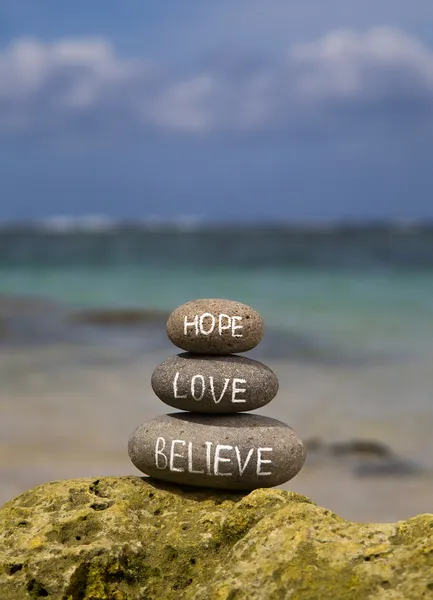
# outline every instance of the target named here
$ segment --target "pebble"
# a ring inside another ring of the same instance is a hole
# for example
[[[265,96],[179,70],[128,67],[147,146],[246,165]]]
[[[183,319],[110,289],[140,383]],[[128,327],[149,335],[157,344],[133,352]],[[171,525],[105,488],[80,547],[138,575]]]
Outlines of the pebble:
[[[280,485],[293,478],[301,469],[305,460],[305,448],[295,432],[286,424],[264,416],[247,414],[229,415],[202,415],[190,413],[173,413],[157,417],[139,426],[131,435],[128,446],[129,455],[134,465],[145,474],[164,481],[210,488],[241,490],[249,490]]]
[[[278,380],[274,372],[267,366],[259,362],[245,357],[233,355],[222,356],[208,355],[210,356],[183,353],[163,361],[153,372],[151,382],[153,391],[164,403],[181,410],[204,413],[234,413],[254,410],[267,404],[276,396],[278,389]]]
[[[166,326],[168,336],[172,343],[184,350],[195,353],[208,354],[228,354],[248,351],[257,346],[263,337],[263,321],[258,312],[246,305],[235,301],[220,299],[198,299],[186,303],[174,310],[169,317]]]

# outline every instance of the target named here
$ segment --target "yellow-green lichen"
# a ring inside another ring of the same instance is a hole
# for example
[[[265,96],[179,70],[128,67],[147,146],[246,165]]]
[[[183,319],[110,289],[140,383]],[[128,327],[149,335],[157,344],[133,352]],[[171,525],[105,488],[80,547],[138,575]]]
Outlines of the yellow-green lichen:
[[[168,485],[137,477],[107,477],[99,480],[85,479],[50,483],[25,493],[4,505],[0,512],[0,599],[11,600],[126,600],[160,599],[209,600],[276,599],[309,600],[348,600],[433,598],[433,515],[422,515],[398,524],[370,525],[350,523],[299,495],[279,490],[260,489],[246,495]]]

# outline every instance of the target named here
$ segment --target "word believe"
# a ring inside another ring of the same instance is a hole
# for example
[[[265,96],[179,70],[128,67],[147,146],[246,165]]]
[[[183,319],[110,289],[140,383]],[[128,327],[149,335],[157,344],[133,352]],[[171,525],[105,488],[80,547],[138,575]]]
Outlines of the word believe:
[[[193,442],[180,439],[173,440],[167,445],[165,437],[158,437],[155,446],[155,462],[156,468],[161,470],[168,469],[172,472],[187,472],[193,474],[204,474],[212,476],[229,476],[236,475],[243,476],[248,465],[253,466],[255,474],[259,476],[270,476],[273,472],[262,470],[262,465],[271,464],[272,460],[265,458],[266,454],[274,450],[269,447],[250,448],[243,459],[240,450],[237,446],[210,443],[205,441],[205,469],[195,469],[193,465],[194,459],[197,464],[197,454],[203,464],[203,447],[194,449]]]
[[[246,384],[246,380],[237,378],[225,378],[223,386],[219,394],[215,391],[214,376],[209,376],[207,381],[203,375],[197,374],[192,377],[189,387],[192,398],[197,401],[201,401],[207,390],[209,385],[211,396],[215,404],[219,404],[229,390],[231,403],[242,403],[246,402],[246,398],[239,397],[239,394],[246,392],[246,388],[241,388],[237,386],[240,384]],[[181,382],[184,394],[180,393],[179,386],[179,380],[180,372],[177,370],[173,382],[173,394],[175,399],[183,399],[188,398],[188,393],[185,388],[188,381]]]
[[[200,334],[205,336],[209,335],[216,330],[220,336],[225,331],[230,330],[232,337],[242,337],[242,333],[236,333],[236,331],[243,328],[243,326],[235,323],[242,320],[242,316],[230,316],[221,312],[217,317],[208,312],[207,312],[200,315],[195,315],[192,321],[188,321],[188,317],[184,316],[184,333],[186,336],[188,332],[188,328],[194,328],[197,336]]]

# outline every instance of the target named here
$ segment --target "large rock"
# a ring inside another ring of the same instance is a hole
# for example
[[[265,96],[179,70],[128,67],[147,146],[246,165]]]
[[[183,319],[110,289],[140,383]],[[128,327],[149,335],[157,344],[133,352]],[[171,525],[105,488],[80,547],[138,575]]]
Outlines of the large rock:
[[[290,480],[301,470],[306,457],[304,446],[291,427],[278,420],[255,414],[229,415],[210,415],[182,412],[159,416],[137,427],[129,439],[128,448],[129,455],[135,467],[145,474],[165,481],[215,489],[249,490],[280,485]]]
[[[318,600],[417,599],[433,597],[433,515],[421,515],[397,524],[360,524],[348,522],[299,495],[285,491],[259,489],[247,495],[203,491],[162,484],[132,476],[73,480],[42,485],[5,504],[0,511],[0,599],[23,600],[43,598],[54,600],[116,600],[167,599],[204,600],[275,599]]]

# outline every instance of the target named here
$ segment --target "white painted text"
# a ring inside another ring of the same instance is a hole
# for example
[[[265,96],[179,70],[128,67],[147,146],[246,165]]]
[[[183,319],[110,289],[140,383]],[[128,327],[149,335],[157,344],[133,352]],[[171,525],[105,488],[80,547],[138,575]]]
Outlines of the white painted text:
[[[272,475],[271,466],[273,448],[267,447],[249,448],[243,451],[236,445],[221,444],[210,442],[205,442],[204,446],[196,445],[189,441],[178,439],[169,441],[161,436],[157,438],[155,446],[155,464],[157,469],[167,469],[173,472],[185,472],[193,474],[204,474],[212,476],[219,476],[229,477],[234,475],[243,477],[249,466],[249,473],[260,477]]]
[[[206,394],[210,394],[211,398],[215,404],[219,404],[222,400],[227,398],[231,403],[243,403],[247,401],[243,395],[246,391],[246,387],[239,387],[247,384],[246,379],[234,378],[224,378],[220,386],[215,386],[215,381],[213,376],[206,377],[200,374],[193,375],[190,380],[186,377],[182,378],[180,371],[177,371],[173,380],[173,397],[176,399],[184,399],[191,398],[198,402],[202,400]]]
[[[215,331],[220,335],[227,331],[230,331],[232,337],[242,337],[242,333],[237,332],[244,327],[238,323],[242,320],[242,316],[231,316],[221,313],[217,316],[207,312],[200,315],[195,315],[190,321],[186,315],[184,318],[184,332],[185,336],[192,327],[197,336],[202,335],[206,336],[209,335]]]

